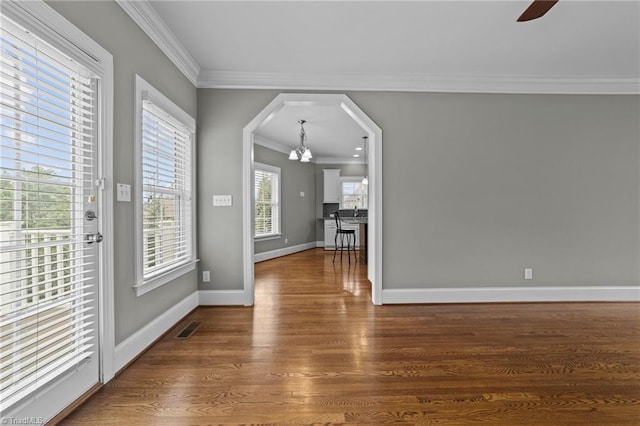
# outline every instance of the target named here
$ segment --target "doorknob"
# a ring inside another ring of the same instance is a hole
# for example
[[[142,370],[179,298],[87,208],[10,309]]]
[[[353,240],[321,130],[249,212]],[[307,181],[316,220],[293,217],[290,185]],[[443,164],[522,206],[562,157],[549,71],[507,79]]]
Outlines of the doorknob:
[[[97,218],[97,217],[96,213],[92,210],[87,210],[84,215],[84,218],[88,221],[92,221]]]
[[[87,244],[98,243],[102,242],[104,238],[98,231],[97,233],[93,234],[87,234],[85,237],[85,241]]]

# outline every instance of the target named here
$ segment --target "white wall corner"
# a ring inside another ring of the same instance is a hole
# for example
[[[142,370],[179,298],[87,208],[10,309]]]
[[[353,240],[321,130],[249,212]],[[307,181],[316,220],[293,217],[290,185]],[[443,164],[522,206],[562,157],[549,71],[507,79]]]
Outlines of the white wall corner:
[[[147,0],[115,0],[120,6],[133,20],[151,39],[185,76],[193,85],[197,87],[200,67],[150,4]]]
[[[400,289],[383,289],[383,304],[449,303],[481,303],[504,302],[620,302],[640,302],[640,287],[634,286],[584,286],[578,287],[564,286],[562,287],[530,287],[526,288],[518,287],[465,288]]]
[[[185,316],[199,305],[199,296],[198,291],[195,291],[146,325],[134,333],[115,347],[114,356],[114,370],[116,373],[143,352],[160,337],[179,322]]]
[[[246,303],[246,296],[244,290],[199,290],[199,302],[200,306],[244,306]]]

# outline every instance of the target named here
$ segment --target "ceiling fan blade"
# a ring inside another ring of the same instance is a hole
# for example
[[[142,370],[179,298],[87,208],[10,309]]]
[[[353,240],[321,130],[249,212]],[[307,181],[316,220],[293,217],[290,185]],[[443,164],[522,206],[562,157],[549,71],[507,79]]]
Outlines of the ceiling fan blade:
[[[534,0],[530,5],[517,20],[519,22],[527,21],[539,18],[548,12],[559,0]]]

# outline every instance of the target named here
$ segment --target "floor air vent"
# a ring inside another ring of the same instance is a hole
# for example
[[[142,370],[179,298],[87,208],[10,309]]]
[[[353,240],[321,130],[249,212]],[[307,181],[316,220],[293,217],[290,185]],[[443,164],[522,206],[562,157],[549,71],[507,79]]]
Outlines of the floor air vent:
[[[201,324],[201,322],[200,322],[195,321],[188,324],[176,337],[176,338],[181,339],[185,339],[191,337],[191,336],[198,328]]]

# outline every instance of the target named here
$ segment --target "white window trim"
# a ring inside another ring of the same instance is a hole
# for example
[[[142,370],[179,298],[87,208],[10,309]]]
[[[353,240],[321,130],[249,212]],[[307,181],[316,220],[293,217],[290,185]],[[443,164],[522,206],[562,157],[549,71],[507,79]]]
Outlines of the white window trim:
[[[197,243],[195,190],[196,186],[195,136],[196,126],[196,120],[138,75],[136,75],[135,86],[135,166],[136,170],[135,181],[135,222],[134,226],[136,246],[136,280],[134,287],[137,297],[168,283],[185,274],[194,270],[198,261],[196,254]],[[143,214],[142,195],[143,191],[142,176],[142,104],[144,100],[148,100],[162,109],[191,130],[190,145],[191,150],[190,155],[192,166],[191,184],[193,193],[191,200],[191,257],[186,261],[179,263],[173,267],[145,281],[143,274]]]
[[[252,209],[254,241],[264,241],[278,239],[282,237],[281,231],[282,231],[281,225],[282,223],[281,219],[282,207],[282,194],[281,189],[282,183],[281,168],[263,163],[255,162],[252,175],[253,185],[255,185],[255,170],[257,169],[273,173],[278,175],[277,189],[278,197],[278,205],[277,226],[278,232],[269,234],[265,234],[258,236],[255,235],[255,197],[254,197]]]
[[[346,182],[360,182],[363,180],[364,176],[343,176],[339,178],[340,180],[339,203],[339,208],[342,209],[346,209],[343,204],[344,195],[343,192],[343,183]],[[367,195],[367,205],[368,206],[359,208],[360,209],[368,209],[369,202],[369,198]]]

